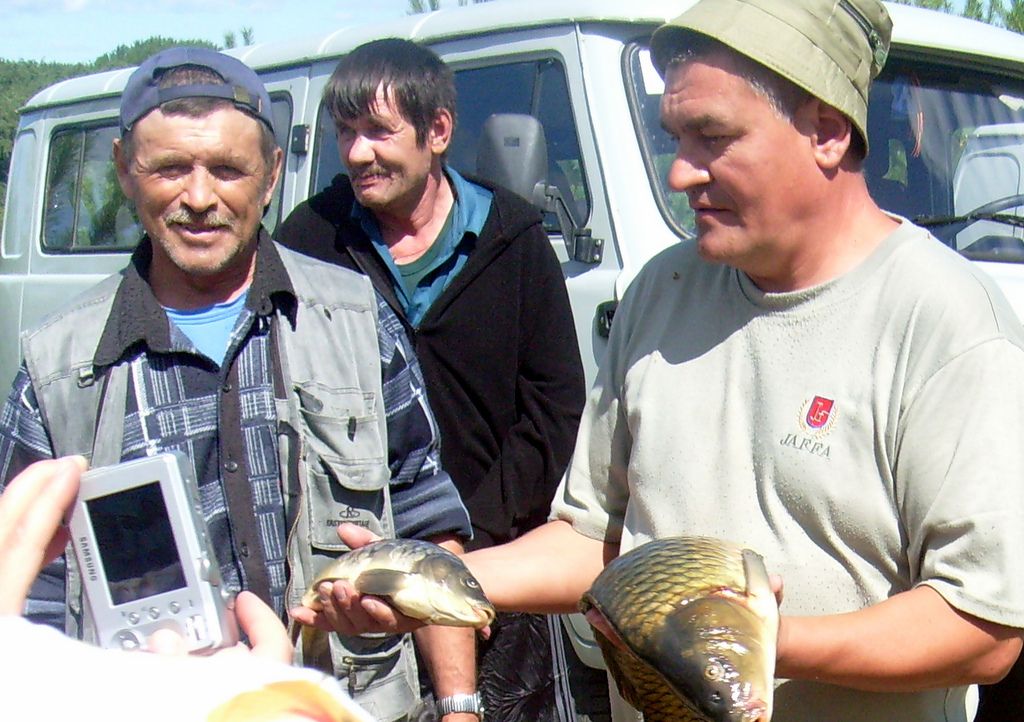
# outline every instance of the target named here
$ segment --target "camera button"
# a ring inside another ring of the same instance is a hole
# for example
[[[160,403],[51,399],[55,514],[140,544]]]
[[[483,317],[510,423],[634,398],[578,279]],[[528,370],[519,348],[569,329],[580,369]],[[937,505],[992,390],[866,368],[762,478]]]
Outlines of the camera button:
[[[134,625],[138,624],[140,621],[140,616],[137,612],[132,612],[127,615],[128,622]]]
[[[209,581],[212,566],[209,558],[208,558],[204,552],[201,557],[199,567],[199,572],[200,578],[204,581]]]
[[[148,616],[154,620],[158,619],[161,615],[161,611],[156,607],[150,607],[148,610]]]
[[[135,650],[141,648],[141,641],[139,637],[136,633],[129,630],[122,630],[116,635],[115,639],[122,649],[127,650]]]
[[[207,629],[205,621],[202,615],[194,615],[186,618],[186,636],[194,640],[199,641],[203,640],[207,638]]]
[[[178,614],[181,609],[180,604],[176,602],[171,602],[168,606],[169,611],[173,614]]]

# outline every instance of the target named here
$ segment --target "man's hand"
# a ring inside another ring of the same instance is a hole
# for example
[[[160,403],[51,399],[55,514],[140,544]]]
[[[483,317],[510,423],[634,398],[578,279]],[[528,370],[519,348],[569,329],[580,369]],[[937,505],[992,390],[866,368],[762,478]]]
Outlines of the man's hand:
[[[396,634],[410,632],[425,626],[423,622],[406,616],[397,611],[381,598],[369,595],[361,595],[348,581],[323,582],[318,589],[324,608],[320,613],[301,605],[288,611],[291,617],[301,623],[327,631],[334,631],[347,637],[367,633],[381,633]],[[381,538],[356,524],[344,523],[338,527],[338,534],[342,541],[352,549],[359,548]]]
[[[68,540],[67,530],[62,523],[77,496],[81,474],[87,467],[87,462],[82,456],[35,462],[11,480],[0,499],[0,614],[21,615],[30,586],[43,566],[63,552]]]
[[[240,628],[248,637],[251,648],[240,642],[235,646],[219,650],[216,655],[252,654],[271,660],[290,664],[292,660],[293,648],[286,629],[272,609],[254,594],[248,591],[241,591],[235,601],[235,615]],[[163,629],[156,632],[147,639],[148,652],[166,655],[186,655],[186,646],[184,638],[170,629]]]

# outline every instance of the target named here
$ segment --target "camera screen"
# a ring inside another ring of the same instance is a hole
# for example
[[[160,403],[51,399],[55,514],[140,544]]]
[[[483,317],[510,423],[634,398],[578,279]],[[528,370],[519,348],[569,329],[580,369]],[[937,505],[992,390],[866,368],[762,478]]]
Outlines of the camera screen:
[[[105,573],[112,602],[117,605],[186,587],[182,563],[177,551],[166,506],[158,481],[86,501],[86,507],[96,538],[96,543]]]

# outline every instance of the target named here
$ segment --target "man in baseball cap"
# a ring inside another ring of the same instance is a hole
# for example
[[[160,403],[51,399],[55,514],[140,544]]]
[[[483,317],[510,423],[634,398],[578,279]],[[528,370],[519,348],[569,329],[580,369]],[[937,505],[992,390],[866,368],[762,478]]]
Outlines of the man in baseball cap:
[[[423,399],[422,375],[400,323],[362,275],[278,247],[261,224],[282,168],[282,152],[275,141],[269,97],[256,73],[234,58],[204,48],[172,48],[147,59],[128,79],[120,107],[121,135],[112,148],[117,177],[146,231],[128,265],[25,335],[23,364],[0,418],[0,486],[33,459],[79,454],[98,467],[170,450],[184,451],[199,483],[202,511],[226,589],[253,591],[284,620],[320,571],[345,550],[334,533],[338,519],[348,519],[384,534],[430,539],[457,551],[471,534],[468,514],[451,479],[440,465],[437,425]],[[332,634],[330,608],[317,629],[303,633],[296,660],[336,675],[376,720],[407,720],[421,702],[410,635],[391,635],[369,640]],[[473,630],[436,628],[424,640],[436,687],[445,694],[475,691]],[[92,623],[85,614],[72,558],[48,570],[49,584],[37,585],[28,603],[29,613],[60,609],[59,625],[88,638]],[[150,612],[174,625],[176,610],[155,608]],[[155,510],[139,508],[140,524]]]
[[[552,521],[510,544],[466,555],[489,598],[502,609],[570,611],[609,558],[655,538],[690,534],[730,539],[759,552],[786,586],[778,634],[773,722],[967,722],[966,686],[1004,676],[1021,649],[1024,608],[1024,446],[1005,439],[1024,424],[1024,330],[994,283],[924,230],[879,208],[870,196],[860,167],[867,151],[865,120],[871,78],[880,71],[888,51],[890,19],[876,0],[701,0],[653,34],[653,62],[665,79],[660,120],[677,145],[667,178],[670,188],[686,195],[695,217],[696,237],[670,247],[649,262],[628,289],[618,309],[603,364],[584,410],[574,455],[552,506]],[[766,720],[773,700],[746,700],[739,684],[719,701],[731,719]]]

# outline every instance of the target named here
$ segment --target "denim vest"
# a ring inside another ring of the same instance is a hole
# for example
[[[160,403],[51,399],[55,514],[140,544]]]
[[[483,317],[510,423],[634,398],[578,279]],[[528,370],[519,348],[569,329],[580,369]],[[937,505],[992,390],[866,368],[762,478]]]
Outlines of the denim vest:
[[[298,488],[297,507],[285,509],[292,522],[286,543],[290,577],[285,603],[295,607],[308,585],[320,570],[347,550],[335,533],[341,521],[356,522],[387,538],[395,536],[388,484],[386,420],[382,404],[376,297],[366,277],[277,247],[298,299],[295,328],[278,313],[275,351],[285,394],[276,400],[280,469],[283,489]],[[122,277],[115,275],[104,280],[62,311],[22,335],[22,351],[55,455],[82,454],[94,467],[120,462],[129,364],[124,362],[102,370],[93,367],[93,358]],[[420,699],[411,635],[372,635],[344,638],[308,630],[296,649],[295,662],[327,670],[346,683],[350,693],[376,720],[402,720]],[[71,547],[67,548],[67,633],[74,637],[93,639],[87,614],[83,616],[81,585]]]

